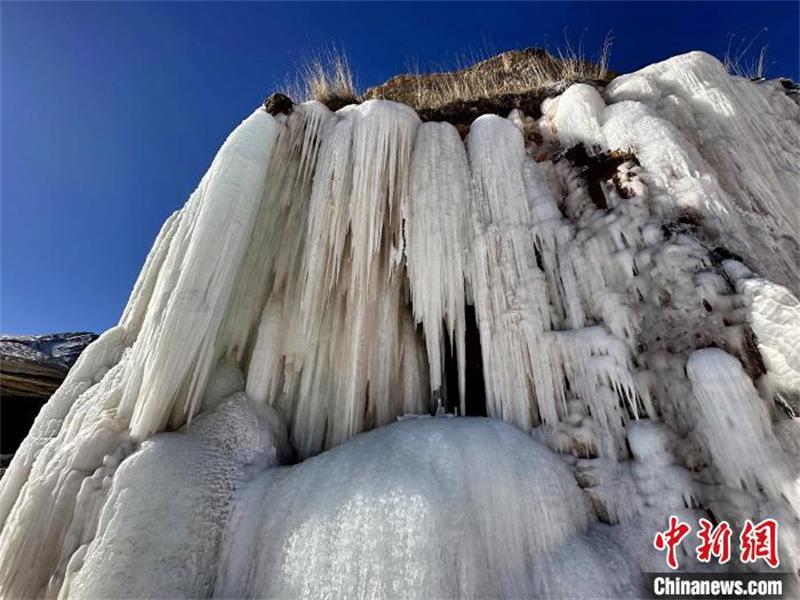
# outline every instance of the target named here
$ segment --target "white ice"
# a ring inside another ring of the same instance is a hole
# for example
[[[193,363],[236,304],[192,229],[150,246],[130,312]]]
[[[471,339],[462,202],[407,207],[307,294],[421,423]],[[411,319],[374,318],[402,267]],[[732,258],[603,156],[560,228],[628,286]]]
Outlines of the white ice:
[[[587,533],[593,519],[571,472],[558,458],[518,430],[496,419],[409,419],[358,437],[338,448],[279,472],[268,471],[242,489],[225,534],[215,597],[409,597],[428,598],[561,597],[576,590],[567,583],[581,578],[581,588],[601,597],[618,596],[627,584],[630,573],[607,574],[602,551],[619,551],[609,540],[598,545]]]

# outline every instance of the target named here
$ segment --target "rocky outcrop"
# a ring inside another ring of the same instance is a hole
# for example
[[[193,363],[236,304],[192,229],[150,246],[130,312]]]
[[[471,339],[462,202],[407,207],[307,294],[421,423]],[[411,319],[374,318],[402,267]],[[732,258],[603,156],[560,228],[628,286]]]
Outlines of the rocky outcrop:
[[[605,85],[614,75],[607,69],[605,57],[596,63],[573,56],[557,57],[540,48],[531,47],[502,53],[464,68],[449,72],[413,73],[397,75],[380,85],[367,89],[362,99],[387,99],[407,104],[416,110],[423,121],[446,121],[456,125],[470,123],[483,114],[507,114],[515,108],[535,117],[539,117],[539,107],[543,99],[557,95],[572,83],[585,82],[600,86]]]
[[[30,336],[0,335],[0,411],[2,415],[0,422],[0,451],[3,455],[13,453],[24,438],[40,409],[60,385],[81,353],[98,336],[93,333],[80,332]]]
[[[294,103],[289,97],[281,93],[274,93],[265,99],[263,105],[266,111],[273,116],[280,114],[290,114]]]

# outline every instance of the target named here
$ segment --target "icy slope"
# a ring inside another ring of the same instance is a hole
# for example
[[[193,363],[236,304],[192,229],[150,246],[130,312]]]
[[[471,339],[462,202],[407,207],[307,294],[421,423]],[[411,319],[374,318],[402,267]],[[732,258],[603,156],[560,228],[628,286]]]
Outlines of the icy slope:
[[[542,115],[484,115],[473,122],[464,140],[448,123],[425,123],[403,104],[375,100],[333,112],[313,101],[275,118],[259,109],[231,134],[188,203],[164,224],[119,324],[90,346],[43,410],[0,485],[0,593],[4,596],[206,597],[212,595],[322,595],[353,588],[375,596],[549,596],[640,593],[638,573],[663,568],[663,558],[648,550],[670,513],[691,521],[710,516],[740,526],[747,519],[778,518],[782,568],[797,570],[798,527],[798,402],[797,199],[800,195],[800,108],[779,90],[730,77],[711,56],[693,52],[614,80],[605,91],[579,84],[543,104]],[[433,419],[387,426],[404,414],[479,411],[495,420]],[[697,567],[687,544],[680,563]],[[286,470],[274,465],[312,458]],[[472,578],[487,568],[498,577]]]

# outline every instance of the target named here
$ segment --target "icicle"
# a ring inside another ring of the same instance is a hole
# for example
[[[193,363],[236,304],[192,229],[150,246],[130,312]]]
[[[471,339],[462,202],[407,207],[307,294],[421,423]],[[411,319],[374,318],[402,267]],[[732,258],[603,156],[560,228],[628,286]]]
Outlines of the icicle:
[[[381,250],[385,225],[392,245],[397,246],[400,223],[397,213],[407,186],[409,160],[419,117],[405,105],[383,101],[369,101],[360,105],[347,107],[337,113],[337,119],[321,150],[322,157],[315,177],[310,209],[308,235],[311,243],[304,265],[305,278],[301,306],[307,331],[312,331],[327,306],[327,300],[339,278],[342,263],[346,258],[353,262],[349,287],[356,294],[364,294],[378,254]]]
[[[325,106],[317,102],[309,102],[295,107],[290,117],[280,124],[268,170],[264,194],[254,218],[253,231],[234,286],[228,311],[221,329],[217,360],[230,359],[241,362],[255,342],[253,334],[268,296],[273,290],[285,296],[292,295],[299,279],[302,255],[306,240],[306,232],[312,178],[326,125],[332,114]]]
[[[469,233],[468,211],[470,206],[469,171],[466,154],[457,130],[447,123],[424,123],[418,129],[411,165],[410,190],[404,212],[407,240],[406,250],[408,274],[415,318],[426,333],[426,344],[430,370],[430,387],[432,392],[439,390],[442,384],[444,340],[442,336],[443,325],[457,355],[459,392],[461,411],[464,412],[465,364],[465,278]]]
[[[375,415],[375,406],[393,401],[386,396],[396,384],[396,365],[380,364],[369,357],[381,351],[381,343],[393,344],[392,353],[399,347],[397,332],[400,288],[394,268],[401,229],[399,207],[407,191],[408,171],[414,136],[420,119],[407,107],[392,102],[370,101],[356,107],[349,107],[340,112],[343,120],[351,122],[340,139],[338,126],[334,133],[336,144],[321,165],[314,182],[309,231],[313,245],[305,265],[306,274],[323,273],[329,275],[306,280],[301,305],[307,332],[309,323],[318,322],[330,302],[325,297],[339,297],[331,308],[333,321],[328,362],[333,377],[336,400],[328,415],[326,446],[337,445],[365,428],[368,388],[370,394],[371,414]],[[342,180],[347,193],[340,193],[336,182]],[[313,300],[321,291],[322,301]],[[346,269],[342,265],[345,253],[347,258]],[[333,217],[325,214],[332,208]],[[390,376],[386,369],[395,369]],[[353,158],[339,158],[344,154]]]
[[[649,395],[647,389],[640,386],[633,372],[629,350],[623,341],[611,335],[600,326],[571,331],[554,332],[554,356],[552,362],[554,371],[553,378],[559,385],[556,390],[556,398],[562,401],[568,395],[563,382],[568,381],[571,392],[583,403],[590,408],[598,436],[600,455],[615,458],[624,450],[625,427],[628,420],[625,406],[634,416],[638,416],[637,400],[642,398],[649,404]],[[619,405],[621,399],[625,407]]]
[[[553,383],[550,369],[545,367],[548,362],[539,360],[548,351],[540,346],[541,334],[550,324],[544,273],[538,268],[533,240],[530,234],[532,223],[522,171],[525,154],[520,130],[509,121],[493,115],[483,115],[473,123],[466,141],[472,173],[474,238],[472,244],[474,262],[471,280],[483,351],[487,406],[490,415],[511,421],[527,430],[534,420],[533,397],[543,422],[548,423],[558,422],[558,412],[552,393]]]
[[[565,326],[567,319],[572,328],[582,327],[584,323],[584,314],[577,291],[572,287],[575,281],[574,274],[568,267],[569,261],[562,254],[574,236],[574,228],[562,218],[556,199],[557,192],[550,181],[554,176],[551,163],[538,163],[527,157],[523,167],[523,174],[532,222],[531,234],[533,238],[537,264],[545,273],[550,311],[549,318],[554,329],[559,329]]]
[[[712,348],[695,351],[689,358],[687,371],[697,403],[693,407],[698,423],[698,431],[716,466],[724,483],[730,487],[755,490],[761,487],[775,499],[786,498],[797,512],[800,507],[797,490],[780,453],[778,442],[774,435],[767,410],[757,391],[737,360],[721,350]]]
[[[277,404],[288,416],[293,441],[302,457],[342,442],[354,434],[378,424],[388,423],[404,410],[401,378],[422,379],[420,373],[402,375],[398,368],[409,340],[402,332],[405,308],[402,275],[396,264],[402,253],[401,207],[406,199],[411,152],[419,118],[408,107],[390,102],[373,101],[339,110],[331,119],[305,117],[308,122],[298,151],[297,173],[303,182],[315,171],[308,199],[285,204],[300,215],[289,230],[301,227],[286,240],[303,239],[303,244],[290,247],[280,243],[272,294],[266,304],[249,362],[248,391],[261,401]],[[315,167],[305,167],[313,158],[302,159],[318,155]],[[425,403],[421,396],[412,403],[416,406]],[[264,241],[275,252],[275,241]],[[312,116],[322,111],[315,106]]]

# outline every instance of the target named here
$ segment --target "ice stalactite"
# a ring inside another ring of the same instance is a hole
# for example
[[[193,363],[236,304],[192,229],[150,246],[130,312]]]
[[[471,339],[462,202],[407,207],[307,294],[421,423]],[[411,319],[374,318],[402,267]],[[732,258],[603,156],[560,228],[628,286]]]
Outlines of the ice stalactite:
[[[797,454],[785,449],[776,435],[781,428],[773,425],[769,409],[738,361],[719,349],[710,348],[696,351],[689,358],[687,369],[695,400],[691,410],[697,421],[697,435],[708,453],[726,492],[717,491],[710,493],[715,511],[740,524],[745,518],[757,520],[768,518],[776,519],[783,530],[779,550],[784,567],[795,569],[800,562],[797,521],[800,510],[800,476],[798,469]]]
[[[340,443],[364,429],[388,423],[401,413],[427,411],[427,371],[420,377],[421,348],[404,301],[407,290],[401,267],[403,253],[402,210],[408,191],[409,165],[419,117],[405,105],[374,101],[340,110],[326,122],[321,142],[317,142],[318,132],[309,138],[315,143],[312,152],[318,155],[301,228],[295,235],[305,240],[304,246],[293,253],[299,268],[283,285],[273,287],[264,309],[249,366],[248,391],[261,400],[279,405],[289,421],[293,444],[303,458]],[[311,177],[310,168],[302,176]]]
[[[473,123],[466,141],[472,174],[473,223],[471,288],[474,299],[484,358],[484,377],[486,384],[487,409],[490,415],[509,420],[526,429],[539,420],[552,423],[558,421],[558,408],[553,393],[552,373],[546,360],[539,360],[547,351],[538,347],[550,320],[544,274],[537,265],[533,239],[530,231],[532,224],[523,174],[523,165],[526,158],[522,135],[511,121],[487,114]],[[539,405],[532,405],[532,398],[539,399]]]
[[[696,350],[689,358],[687,369],[696,401],[694,413],[698,421],[698,430],[724,483],[733,488],[755,489],[763,488],[774,498],[784,497],[795,506],[799,507],[795,482],[790,476],[789,465],[784,465],[777,439],[773,432],[768,411],[753,384],[737,360],[719,349]]]
[[[262,315],[266,296],[291,298],[296,292],[305,242],[306,221],[309,208],[312,177],[317,161],[325,130],[332,114],[323,104],[310,102],[296,107],[290,117],[280,116],[273,157],[267,168],[265,189],[254,218],[253,232],[233,289],[233,295],[224,326],[224,338],[220,345],[226,359],[242,362],[253,350],[258,322]]]
[[[418,129],[412,159],[410,189],[404,211],[407,240],[407,267],[415,318],[426,333],[426,346],[430,369],[430,384],[432,393],[442,388],[444,340],[441,332],[445,330],[451,347],[456,349],[458,370],[458,390],[461,414],[465,414],[465,281],[468,271],[470,229],[469,214],[470,204],[469,169],[466,154],[457,130],[447,123],[424,123]]]
[[[543,103],[541,119],[520,113],[479,116],[465,133],[446,123],[425,122],[405,104],[374,100],[333,111],[314,101],[275,117],[258,110],[230,135],[187,205],[167,221],[153,246],[119,324],[90,345],[43,411],[0,484],[0,593],[4,596],[313,596],[357,591],[361,595],[493,596],[640,595],[639,573],[663,567],[650,542],[668,514],[742,521],[774,515],[786,549],[797,543],[797,417],[800,367],[797,363],[796,225],[798,108],[773,88],[730,77],[708,56],[694,52],[613,80],[604,90],[582,83]],[[466,408],[468,397],[484,399],[488,418],[398,418]],[[796,570],[800,558],[787,549],[782,564]],[[468,389],[480,369],[485,389]]]

